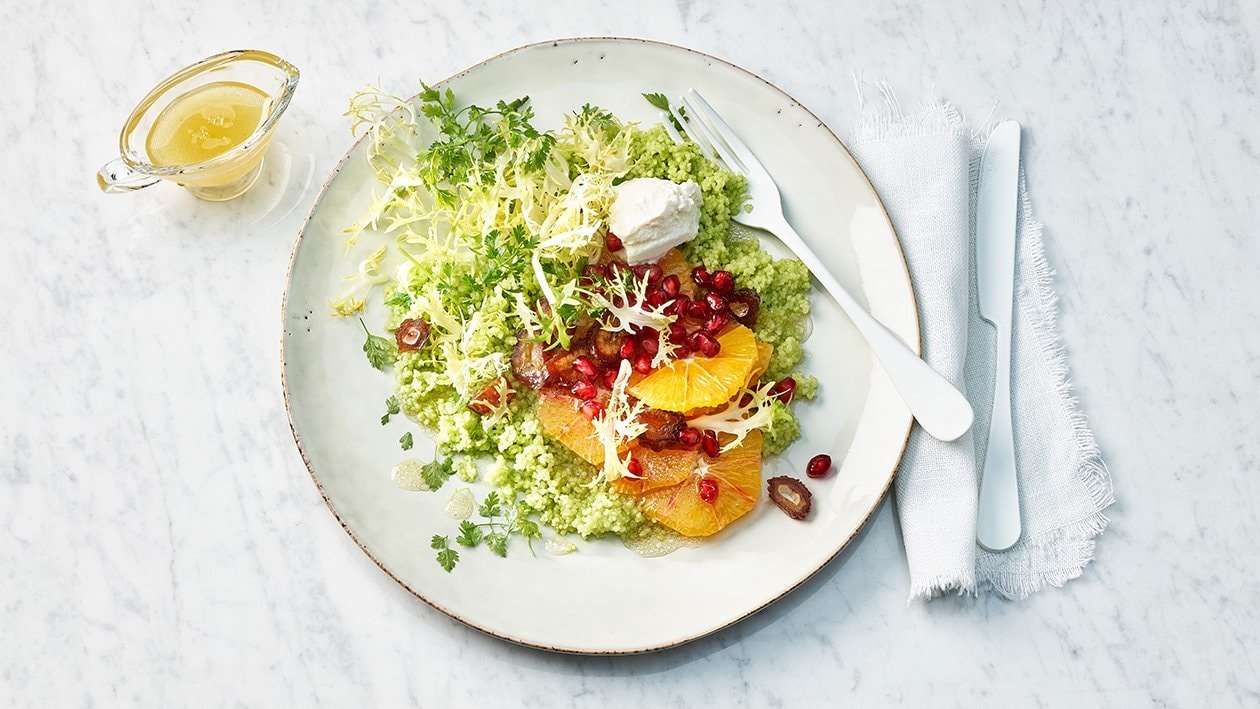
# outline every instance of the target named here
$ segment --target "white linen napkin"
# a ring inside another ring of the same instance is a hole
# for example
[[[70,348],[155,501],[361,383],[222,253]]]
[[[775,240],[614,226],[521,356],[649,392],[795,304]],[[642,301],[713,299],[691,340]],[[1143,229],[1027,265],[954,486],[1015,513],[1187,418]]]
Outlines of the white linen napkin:
[[[915,426],[896,478],[895,498],[911,579],[910,597],[927,599],[948,591],[969,595],[988,588],[1007,598],[1023,598],[1048,585],[1059,586],[1080,575],[1093,556],[1095,536],[1108,525],[1103,510],[1113,502],[1110,477],[1069,384],[1064,350],[1059,340],[1052,272],[1045,257],[1040,224],[1033,219],[1021,169],[1017,239],[1016,308],[1013,324],[1012,386],[1016,456],[1024,530],[1020,543],[1004,553],[990,553],[975,544],[978,489],[992,407],[995,360],[993,329],[978,316],[974,262],[974,216],[979,159],[990,129],[971,130],[962,115],[948,103],[933,101],[916,113],[905,113],[885,85],[880,87],[881,100],[864,105],[849,145],[878,192],[896,228],[912,274],[919,310],[924,358],[966,392],[977,413],[972,432],[949,444],[935,440]]]

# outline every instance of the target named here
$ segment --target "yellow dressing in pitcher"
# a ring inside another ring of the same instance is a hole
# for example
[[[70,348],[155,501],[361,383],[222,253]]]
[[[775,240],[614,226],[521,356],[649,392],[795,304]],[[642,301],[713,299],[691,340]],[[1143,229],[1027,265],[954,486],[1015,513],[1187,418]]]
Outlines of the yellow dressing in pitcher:
[[[225,81],[206,84],[177,97],[156,117],[145,141],[146,151],[155,166],[179,166],[200,163],[223,153],[240,144],[252,135],[264,116],[264,109],[269,98],[267,94],[248,84]]]

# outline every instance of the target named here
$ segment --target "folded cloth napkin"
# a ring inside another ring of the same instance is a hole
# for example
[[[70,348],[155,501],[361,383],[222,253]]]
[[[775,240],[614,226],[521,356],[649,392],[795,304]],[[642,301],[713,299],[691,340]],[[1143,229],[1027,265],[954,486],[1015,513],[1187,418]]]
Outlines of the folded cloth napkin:
[[[1048,585],[1059,586],[1080,575],[1093,556],[1094,538],[1108,524],[1103,510],[1113,502],[1110,477],[1073,393],[1057,328],[1053,275],[1045,256],[1040,224],[1033,219],[1021,169],[1017,238],[1016,307],[1013,322],[1012,386],[1016,456],[1024,530],[1020,542],[1007,552],[991,553],[979,548],[975,540],[978,491],[992,406],[995,362],[993,330],[978,315],[974,261],[974,219],[979,161],[989,129],[972,130],[954,106],[935,100],[916,113],[904,112],[887,86],[879,87],[880,100],[864,102],[849,145],[878,192],[900,238],[911,273],[919,309],[922,349],[925,359],[967,394],[977,413],[972,432],[949,444],[934,439],[915,426],[897,475],[895,497],[911,578],[911,598],[931,598],[946,591],[969,595],[988,588],[1007,598],[1023,598]]]

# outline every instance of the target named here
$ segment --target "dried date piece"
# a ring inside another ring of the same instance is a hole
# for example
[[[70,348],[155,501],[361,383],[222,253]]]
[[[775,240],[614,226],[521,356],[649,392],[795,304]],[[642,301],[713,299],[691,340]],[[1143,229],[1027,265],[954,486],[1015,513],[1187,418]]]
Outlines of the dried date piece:
[[[518,334],[518,341],[513,350],[511,358],[511,368],[514,375],[518,380],[533,389],[541,389],[548,379],[547,359],[542,342],[528,340],[528,333],[523,330]]]
[[[760,298],[756,291],[749,288],[739,288],[728,298],[728,308],[730,313],[740,323],[750,328],[755,326],[760,304]]]
[[[685,419],[678,413],[652,409],[648,409],[640,414],[639,421],[646,425],[647,429],[638,439],[640,443],[654,450],[660,450],[678,442],[683,431],[686,427]]]
[[[812,495],[802,482],[787,476],[776,476],[767,481],[769,496],[772,501],[792,519],[803,520],[810,513]]]
[[[598,328],[594,333],[591,342],[591,353],[602,365],[611,365],[619,359],[621,346],[625,337],[621,332],[611,332]]]
[[[430,333],[430,326],[425,320],[418,318],[402,320],[395,332],[397,348],[401,352],[419,350],[426,342]]]

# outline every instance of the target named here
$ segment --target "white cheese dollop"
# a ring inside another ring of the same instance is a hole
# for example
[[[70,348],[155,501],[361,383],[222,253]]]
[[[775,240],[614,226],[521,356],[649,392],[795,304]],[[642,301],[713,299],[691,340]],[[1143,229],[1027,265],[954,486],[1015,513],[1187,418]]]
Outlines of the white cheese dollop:
[[[668,180],[653,178],[634,178],[614,187],[615,196],[609,212],[609,230],[622,241],[626,261],[632,265],[658,260],[669,250],[695,237],[698,231],[702,197],[699,185],[693,181],[677,184]]]

